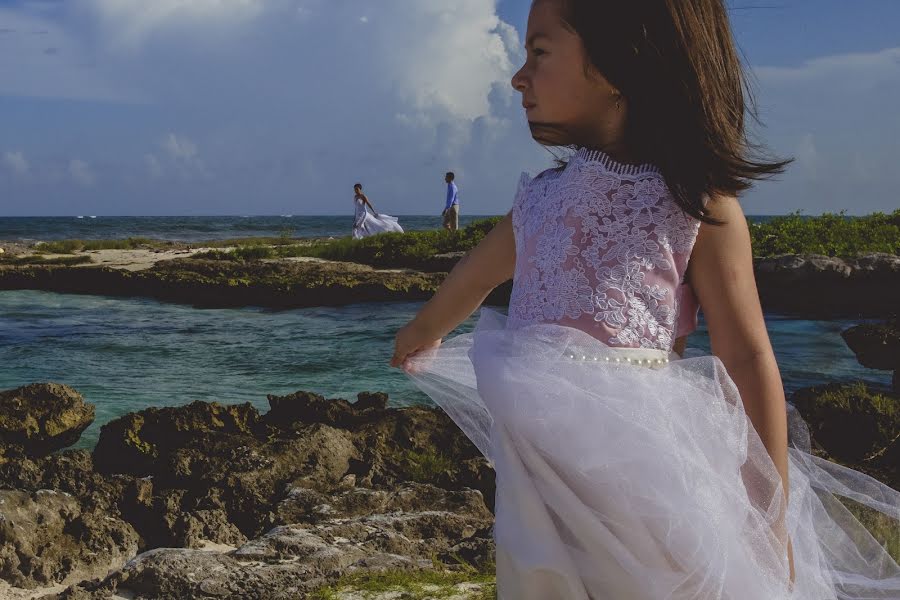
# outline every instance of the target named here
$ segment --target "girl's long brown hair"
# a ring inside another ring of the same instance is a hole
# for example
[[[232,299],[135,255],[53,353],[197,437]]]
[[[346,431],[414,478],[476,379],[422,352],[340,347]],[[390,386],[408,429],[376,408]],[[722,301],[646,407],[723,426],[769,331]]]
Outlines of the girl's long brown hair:
[[[754,181],[782,172],[791,161],[766,158],[763,147],[750,141],[744,124],[747,114],[758,120],[751,88],[737,51],[723,0],[561,0],[564,21],[582,39],[591,65],[625,96],[629,112],[626,128],[626,146],[642,162],[652,163],[660,169],[676,201],[687,213],[706,222],[715,223],[704,206],[704,196],[735,195],[750,188]]]

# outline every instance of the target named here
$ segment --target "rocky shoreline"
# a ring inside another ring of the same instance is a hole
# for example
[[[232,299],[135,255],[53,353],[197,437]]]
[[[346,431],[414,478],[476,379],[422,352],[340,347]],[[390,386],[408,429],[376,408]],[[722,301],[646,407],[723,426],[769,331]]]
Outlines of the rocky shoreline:
[[[126,297],[144,297],[208,308],[255,306],[281,309],[318,306],[337,306],[364,302],[419,301],[428,299],[463,253],[436,255],[407,269],[379,269],[355,263],[294,258],[242,261],[225,261],[191,257],[173,258],[173,254],[145,251],[98,251],[89,253],[110,266],[0,263],[0,290],[33,290]],[[761,301],[765,312],[805,318],[888,318],[900,315],[900,255],[873,254],[851,259],[809,255],[793,255],[755,259],[755,271]],[[506,305],[512,286],[508,283],[495,290],[486,302],[495,305]]]
[[[71,450],[47,454],[59,441],[62,428],[70,438],[89,424],[94,415],[75,390],[62,385],[41,384],[0,393],[0,445],[5,451],[0,467],[0,577],[17,593],[68,585],[66,590],[38,597],[48,600],[108,600],[117,597],[154,599],[220,598],[273,600],[303,598],[347,575],[388,570],[470,570],[492,565],[491,512],[493,470],[444,414],[427,408],[390,409],[385,394],[361,394],[354,404],[302,392],[269,399],[271,409],[262,415],[250,405],[225,406],[198,402],[177,408],[149,409],[106,423],[94,452]],[[30,416],[27,436],[11,425],[25,410]]]
[[[268,398],[270,410],[262,415],[254,406],[195,402],[184,406],[141,410],[106,423],[94,451],[66,449],[94,419],[93,408],[74,389],[58,384],[35,384],[0,393],[0,583],[1,598],[52,600],[133,600],[359,598],[351,593],[323,595],[322,589],[338,590],[349,577],[380,573],[453,573],[476,580],[453,598],[489,598],[493,587],[474,575],[493,572],[492,509],[495,482],[492,468],[442,411],[426,408],[389,408],[386,394],[360,393],[355,403],[304,392]],[[858,386],[831,386],[800,391],[792,400],[811,427],[816,452],[872,474],[893,487],[900,487],[900,411],[886,406],[885,397]]]

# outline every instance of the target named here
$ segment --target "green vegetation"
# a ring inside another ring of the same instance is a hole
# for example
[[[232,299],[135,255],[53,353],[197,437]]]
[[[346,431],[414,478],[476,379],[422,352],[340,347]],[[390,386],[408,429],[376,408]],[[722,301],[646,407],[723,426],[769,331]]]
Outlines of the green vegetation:
[[[333,260],[355,262],[380,267],[414,267],[422,261],[435,255],[453,252],[468,251],[475,247],[501,219],[500,216],[475,222],[455,233],[445,230],[436,230],[412,232],[402,234],[396,233],[383,234],[358,240],[343,238],[330,243],[316,244],[304,249],[304,255]]]
[[[237,247],[279,246],[304,245],[309,245],[308,241],[300,239],[292,238],[289,231],[285,229],[279,237],[258,237],[238,238],[198,242],[189,244],[192,247],[216,248]]]
[[[72,254],[76,252],[110,249],[135,249],[144,247],[157,248],[163,248],[175,245],[171,242],[165,242],[142,238],[133,237],[124,239],[94,240],[83,240],[77,239],[42,242],[37,245],[37,249],[41,252],[56,254]]]
[[[337,240],[298,244],[291,240],[278,239],[278,245],[267,244],[264,238],[230,241],[238,247],[229,251],[214,250],[196,255],[196,258],[243,261],[259,259],[297,257],[313,257],[336,261],[351,262],[386,268],[416,268],[424,261],[437,254],[468,251],[475,247],[499,221],[500,217],[478,221],[455,233],[445,230],[438,230],[383,234],[357,240],[348,237]]]
[[[861,217],[849,217],[843,212],[837,214],[827,213],[817,217],[807,217],[798,212],[775,218],[766,223],[750,224],[754,256],[766,257],[784,254],[820,254],[829,256],[848,257],[877,252],[900,254],[900,209],[890,214],[876,213]]]
[[[820,405],[834,407],[850,412],[855,412],[859,410],[861,404],[867,405],[887,424],[895,419],[900,419],[900,403],[894,398],[870,389],[865,382],[859,381],[839,386],[829,386],[817,396]]]
[[[52,265],[71,266],[92,263],[93,259],[89,256],[84,255],[78,256],[69,256],[48,258],[39,254],[34,255],[9,258],[0,258],[0,265],[12,265],[16,266],[23,265]]]
[[[292,257],[311,257],[364,264],[380,268],[419,268],[434,255],[470,251],[500,221],[501,216],[475,222],[456,233],[444,230],[437,230],[382,234],[358,240],[348,237],[335,240],[304,240],[291,237],[291,231],[286,230],[276,237],[261,237],[221,240],[190,244],[157,241],[144,238],[131,238],[120,240],[63,240],[39,244],[38,251],[45,253],[68,254],[84,251],[108,249],[213,247],[196,258],[241,262]],[[831,256],[850,257],[876,252],[900,255],[900,209],[889,214],[879,213],[861,217],[849,217],[844,213],[827,213],[817,217],[806,216],[799,213],[776,217],[765,223],[749,223],[755,257],[767,257],[785,254],[821,254]]]
[[[469,596],[470,600],[496,600],[495,565],[488,564],[479,569],[460,561],[461,570],[455,571],[437,570],[433,571],[425,570],[410,571],[396,570],[346,576],[331,586],[319,590],[312,596],[313,600],[339,600],[343,594],[352,593],[368,598],[374,597],[378,594],[401,593],[402,600],[419,600],[444,598],[459,595],[461,591],[457,586],[464,584],[479,584],[482,589]]]
[[[887,551],[896,561],[900,561],[900,531],[896,526],[896,522],[894,518],[869,508],[848,498],[840,498],[841,502],[866,529]]]
[[[242,245],[229,251],[219,250],[212,250],[205,252],[195,254],[192,258],[216,260],[245,261],[276,258],[276,251],[272,246],[258,245]]]
[[[235,250],[210,252],[197,256],[220,260],[247,260],[304,256],[365,264],[382,268],[416,268],[434,255],[471,250],[499,222],[500,216],[476,222],[456,233],[439,230],[384,234],[357,240],[348,237],[332,241],[320,241],[298,244],[289,238],[259,238],[218,242],[209,245],[214,247],[237,246]],[[890,214],[878,213],[861,217],[848,217],[843,213],[810,217],[797,213],[774,218],[766,223],[749,223],[755,257],[768,257],[783,254],[818,254],[847,257],[876,252],[900,254],[900,209]]]
[[[404,452],[401,458],[405,464],[404,469],[409,479],[416,482],[423,483],[432,483],[441,475],[449,471],[454,467],[454,463],[447,457],[433,449],[427,449],[421,453],[410,449]]]

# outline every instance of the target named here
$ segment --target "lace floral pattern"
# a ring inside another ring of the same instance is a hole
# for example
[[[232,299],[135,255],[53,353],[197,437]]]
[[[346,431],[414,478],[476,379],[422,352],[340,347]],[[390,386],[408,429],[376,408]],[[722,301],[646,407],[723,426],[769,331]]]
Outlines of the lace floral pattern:
[[[517,250],[517,264],[509,315],[509,327],[551,322],[577,327],[612,346],[636,347],[672,350],[678,311],[676,291],[682,280],[699,228],[699,222],[679,209],[657,168],[647,165],[636,167],[613,162],[606,154],[581,149],[565,168],[547,171],[530,181],[523,175],[512,211]]]

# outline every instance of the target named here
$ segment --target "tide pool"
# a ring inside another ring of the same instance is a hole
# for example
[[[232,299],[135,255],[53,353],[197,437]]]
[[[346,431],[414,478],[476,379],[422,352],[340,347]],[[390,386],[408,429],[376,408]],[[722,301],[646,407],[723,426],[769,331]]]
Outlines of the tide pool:
[[[95,442],[101,425],[118,416],[152,406],[182,405],[196,400],[236,403],[250,402],[264,412],[268,409],[266,394],[284,395],[300,390],[353,400],[362,390],[387,392],[394,406],[431,403],[399,371],[388,367],[394,333],[422,306],[418,303],[363,304],[337,308],[317,308],[275,311],[254,308],[206,310],[142,299],[120,299],[29,291],[0,292],[0,391],[35,382],[56,382],[72,386],[97,408],[96,421],[84,434],[78,446],[91,447]],[[861,379],[887,389],[890,373],[862,368],[839,335],[856,321],[808,321],[768,315],[767,323],[787,391],[821,383]],[[708,337],[703,326],[689,339],[689,346],[708,349]],[[471,331],[477,319],[469,319],[455,333]]]

